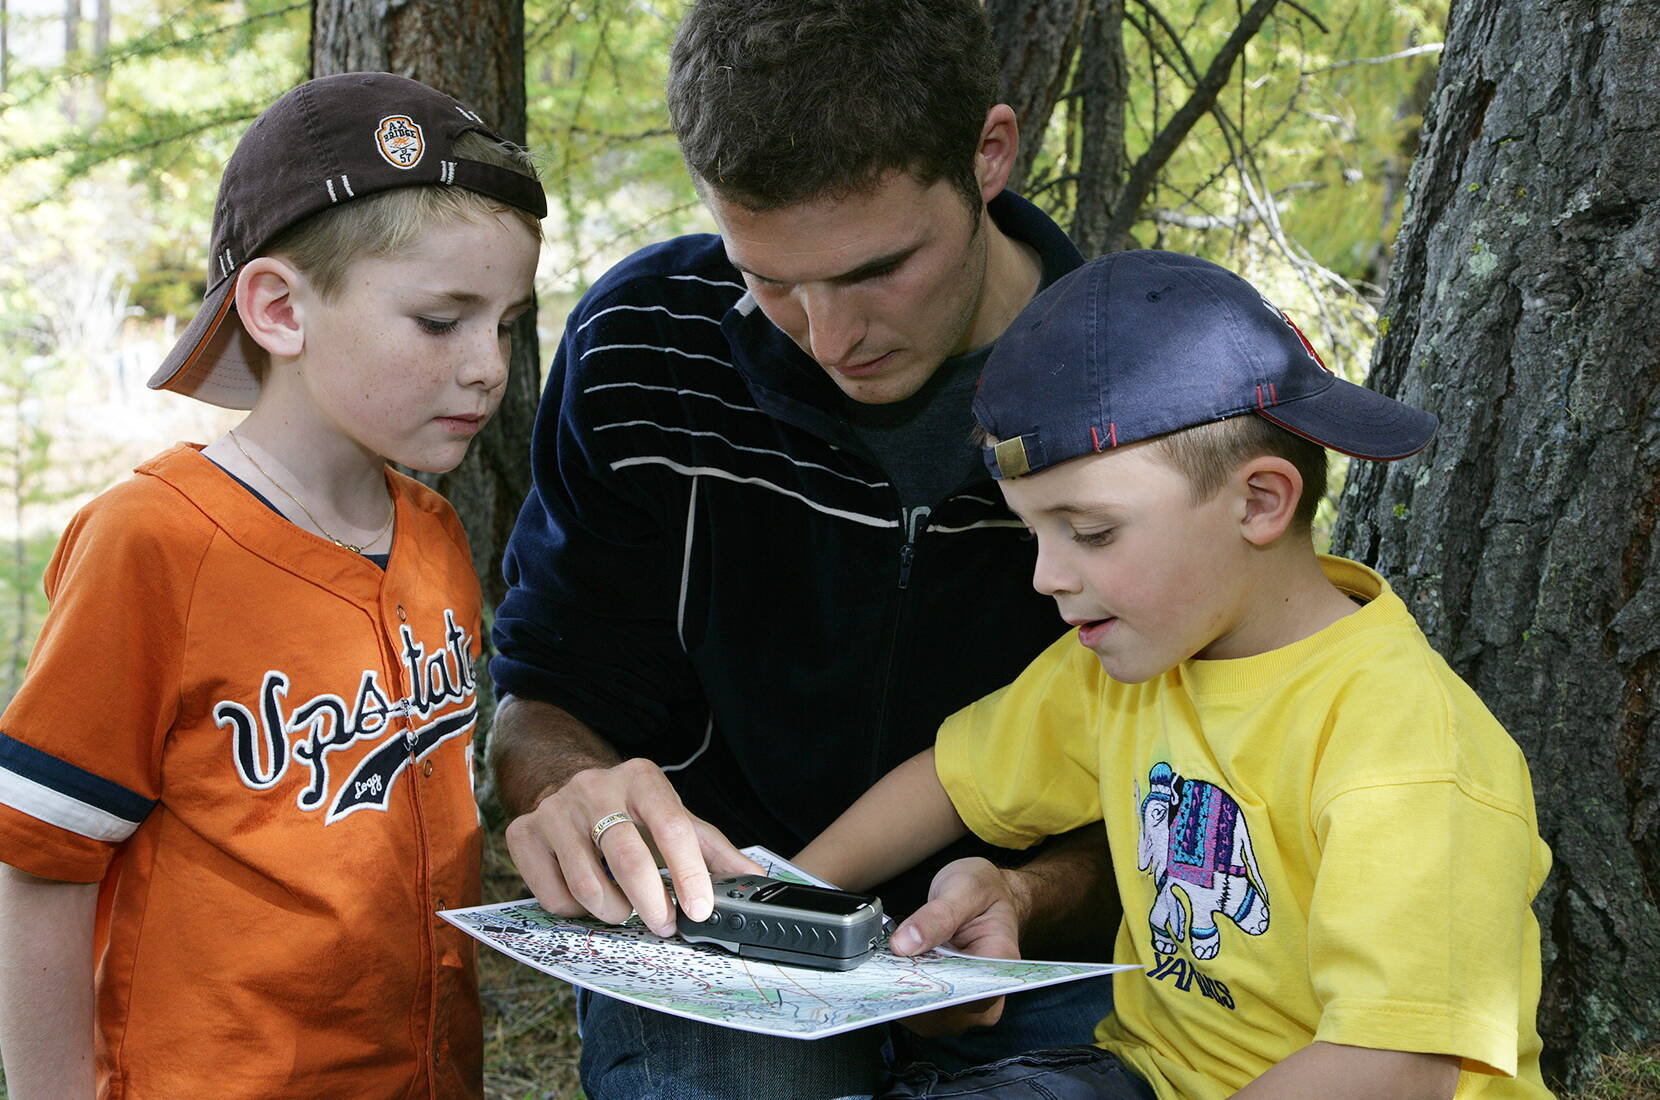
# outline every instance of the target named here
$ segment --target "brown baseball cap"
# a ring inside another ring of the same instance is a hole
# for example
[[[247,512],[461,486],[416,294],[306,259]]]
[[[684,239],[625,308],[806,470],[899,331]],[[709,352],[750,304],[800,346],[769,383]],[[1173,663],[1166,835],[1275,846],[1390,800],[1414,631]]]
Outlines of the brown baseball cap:
[[[399,187],[429,185],[462,187],[543,218],[547,213],[546,197],[538,180],[505,168],[456,156],[453,143],[471,130],[503,142],[476,113],[451,97],[417,81],[387,73],[356,72],[313,79],[285,93],[252,123],[226,165],[215,208],[206,293],[201,308],[147,386],[175,391],[225,408],[251,409],[261,388],[251,365],[265,359],[235,317],[234,285],[242,263],[261,254],[277,235],[306,218],[352,200]]]

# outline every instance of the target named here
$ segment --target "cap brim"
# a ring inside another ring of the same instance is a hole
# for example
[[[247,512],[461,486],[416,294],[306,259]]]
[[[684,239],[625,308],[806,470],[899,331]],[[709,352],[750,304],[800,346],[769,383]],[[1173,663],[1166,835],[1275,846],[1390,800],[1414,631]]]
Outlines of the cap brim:
[[[1332,384],[1313,395],[1255,410],[1264,418],[1326,447],[1354,457],[1384,461],[1405,458],[1425,448],[1436,432],[1439,421],[1435,415],[1333,376]]]
[[[208,296],[164,362],[148,381],[148,388],[169,390],[229,409],[252,409],[262,386],[252,364],[263,361],[263,355],[240,324],[234,309],[235,276],[223,279]]]

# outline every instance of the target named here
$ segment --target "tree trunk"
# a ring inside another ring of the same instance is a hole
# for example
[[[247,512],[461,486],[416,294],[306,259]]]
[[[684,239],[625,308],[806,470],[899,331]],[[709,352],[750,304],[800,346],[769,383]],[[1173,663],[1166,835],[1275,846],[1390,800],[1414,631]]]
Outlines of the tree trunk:
[[[985,6],[1001,59],[1000,97],[1014,109],[1021,131],[1020,148],[1008,187],[1020,191],[1041,148],[1047,125],[1071,70],[1089,0],[985,0]]]
[[[313,5],[312,68],[314,77],[348,71],[388,71],[422,81],[454,96],[479,113],[501,136],[522,144],[526,136],[523,0],[408,0],[400,4],[364,3],[359,0],[319,0]],[[513,328],[511,371],[506,393],[495,417],[473,443],[464,462],[448,475],[419,475],[450,499],[464,523],[484,593],[487,623],[506,591],[500,565],[505,543],[530,486],[530,436],[540,389],[540,360],[533,308]],[[479,690],[488,713],[490,677],[478,676]]]
[[[1081,101],[1082,120],[1079,129],[1079,174],[1072,231],[1073,240],[1087,258],[1129,247],[1128,233],[1110,239],[1106,231],[1120,199],[1127,165],[1125,146],[1125,107],[1128,91],[1128,67],[1123,44],[1124,0],[1091,0],[1083,31],[1075,90]]]
[[[106,54],[110,47],[112,24],[111,0],[96,0],[93,33],[93,56],[101,64],[107,64]],[[92,104],[90,121],[93,126],[99,124],[105,116],[108,84],[108,68],[100,68],[93,80]]]
[[[1427,114],[1385,308],[1388,326],[1374,358],[1372,386],[1441,414],[1441,433],[1422,456],[1394,465],[1355,462],[1343,495],[1334,547],[1381,569],[1412,608],[1429,637],[1514,734],[1531,763],[1542,833],[1554,851],[1554,866],[1536,905],[1544,937],[1544,986],[1540,1016],[1548,1074],[1578,1084],[1601,1050],[1654,1044],[1660,1036],[1660,718],[1653,701],[1660,686],[1660,541],[1660,389],[1660,120],[1654,88],[1660,45],[1660,10],[1649,0],[1460,0],[1454,3],[1435,97]]]
[[[72,70],[76,64],[79,50],[81,11],[80,0],[65,0],[62,17],[64,66],[66,70]],[[63,114],[72,127],[79,122],[78,92],[74,81],[67,81],[61,99]]]
[[[1277,8],[1279,0],[1253,0],[1202,73],[1195,71],[1192,93],[1157,133],[1133,165],[1127,165],[1124,144],[1128,67],[1123,46],[1124,0],[984,0],[989,20],[1002,59],[1000,94],[1015,110],[1021,126],[1021,148],[1008,186],[1019,191],[1027,183],[1063,88],[1072,80],[1072,96],[1082,99],[1076,165],[1062,181],[1074,183],[1073,234],[1086,256],[1133,246],[1130,232],[1161,173],[1198,121],[1213,110],[1245,50]]]
[[[62,20],[63,28],[63,46],[65,67],[73,65],[75,55],[79,48],[79,36],[81,17],[81,9],[80,0],[64,0]]]

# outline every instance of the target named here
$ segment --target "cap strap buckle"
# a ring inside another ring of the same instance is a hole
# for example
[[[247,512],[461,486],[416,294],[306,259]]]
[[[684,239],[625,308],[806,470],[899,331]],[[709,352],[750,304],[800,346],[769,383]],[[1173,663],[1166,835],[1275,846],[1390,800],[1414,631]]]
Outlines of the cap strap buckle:
[[[1016,436],[997,443],[993,448],[993,453],[1001,478],[1016,478],[1027,474],[1031,469],[1023,436]]]

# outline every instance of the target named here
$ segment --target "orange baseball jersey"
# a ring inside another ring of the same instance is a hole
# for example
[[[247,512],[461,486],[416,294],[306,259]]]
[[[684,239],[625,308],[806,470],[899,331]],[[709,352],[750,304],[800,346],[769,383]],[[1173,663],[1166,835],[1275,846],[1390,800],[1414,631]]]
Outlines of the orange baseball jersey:
[[[101,1097],[455,1097],[481,1094],[481,1034],[472,943],[434,911],[478,902],[482,832],[471,776],[481,603],[464,533],[450,505],[417,482],[388,471],[397,517],[387,569],[289,524],[189,445],[158,455],[79,512],[63,536],[45,577],[52,606],[21,690],[0,719],[0,860],[42,877],[101,884],[95,949]]]

